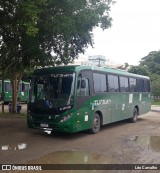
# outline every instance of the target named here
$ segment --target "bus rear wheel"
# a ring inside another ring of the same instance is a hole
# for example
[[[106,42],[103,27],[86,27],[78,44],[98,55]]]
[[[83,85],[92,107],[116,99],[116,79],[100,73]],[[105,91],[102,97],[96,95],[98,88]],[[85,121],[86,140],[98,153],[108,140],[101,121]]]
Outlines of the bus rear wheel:
[[[98,113],[95,113],[93,117],[93,119],[90,131],[93,135],[94,134],[98,132],[99,132],[100,128],[100,117]]]
[[[137,120],[138,112],[137,108],[134,108],[133,115],[133,116],[130,120],[131,123],[135,123]]]

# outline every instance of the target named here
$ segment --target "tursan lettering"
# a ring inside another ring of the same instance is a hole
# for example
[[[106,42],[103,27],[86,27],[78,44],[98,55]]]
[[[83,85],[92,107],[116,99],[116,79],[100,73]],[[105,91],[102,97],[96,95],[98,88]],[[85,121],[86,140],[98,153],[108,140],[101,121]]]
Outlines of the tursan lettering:
[[[92,111],[93,110],[95,106],[104,105],[111,104],[111,100],[110,99],[106,100],[105,99],[103,100],[93,100],[95,101],[91,103],[92,107]]]
[[[98,106],[99,105],[103,105],[112,103],[111,102],[111,100],[94,100],[94,105]]]

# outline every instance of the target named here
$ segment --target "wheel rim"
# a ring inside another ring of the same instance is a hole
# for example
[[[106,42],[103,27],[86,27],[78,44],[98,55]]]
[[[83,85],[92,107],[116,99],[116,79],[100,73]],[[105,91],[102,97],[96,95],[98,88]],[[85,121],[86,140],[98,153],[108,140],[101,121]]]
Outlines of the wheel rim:
[[[93,123],[93,127],[95,130],[99,129],[100,123],[99,118],[97,117],[95,117]]]
[[[134,114],[134,119],[136,122],[137,118],[137,111],[135,111]]]

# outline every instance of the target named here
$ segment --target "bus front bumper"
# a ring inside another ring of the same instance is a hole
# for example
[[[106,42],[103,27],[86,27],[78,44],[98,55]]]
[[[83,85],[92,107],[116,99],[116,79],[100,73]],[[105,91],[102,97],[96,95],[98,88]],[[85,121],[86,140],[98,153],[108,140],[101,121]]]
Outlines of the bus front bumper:
[[[72,127],[69,122],[67,123],[52,123],[44,122],[34,121],[33,118],[29,117],[27,117],[27,122],[28,128],[43,130],[46,130],[54,132],[66,132],[71,133],[75,132],[73,128]]]

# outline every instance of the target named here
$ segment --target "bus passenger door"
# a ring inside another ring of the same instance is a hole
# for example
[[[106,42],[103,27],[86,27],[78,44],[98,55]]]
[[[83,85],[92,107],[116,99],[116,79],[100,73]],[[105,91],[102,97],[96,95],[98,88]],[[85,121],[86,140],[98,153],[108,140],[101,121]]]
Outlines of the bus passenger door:
[[[93,89],[91,88],[93,88],[92,83],[92,72],[88,70],[88,71],[86,70],[84,71],[83,71],[79,74],[77,79],[76,94],[76,107],[77,109],[81,108],[84,104],[86,102],[91,98],[92,93]]]
[[[77,78],[76,89],[76,108],[77,112],[76,121],[77,122],[76,125],[77,130],[84,130],[88,128],[89,128],[90,124],[92,111],[91,109],[90,100],[92,96],[92,86],[93,88],[92,81],[92,72],[88,70],[87,71],[85,70],[80,73]]]

